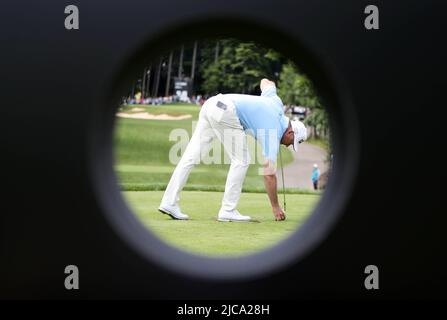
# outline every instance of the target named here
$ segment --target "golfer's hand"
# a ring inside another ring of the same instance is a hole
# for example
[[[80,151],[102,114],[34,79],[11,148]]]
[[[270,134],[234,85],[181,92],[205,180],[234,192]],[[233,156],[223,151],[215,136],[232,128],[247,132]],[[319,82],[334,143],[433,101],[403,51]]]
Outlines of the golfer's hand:
[[[286,219],[285,213],[284,212],[281,207],[273,207],[273,212],[276,221],[281,221]]]

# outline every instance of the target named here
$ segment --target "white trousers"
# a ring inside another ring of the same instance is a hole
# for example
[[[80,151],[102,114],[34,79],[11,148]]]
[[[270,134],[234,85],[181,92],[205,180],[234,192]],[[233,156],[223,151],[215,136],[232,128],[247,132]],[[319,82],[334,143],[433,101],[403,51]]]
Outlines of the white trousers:
[[[184,153],[176,167],[172,175],[163,197],[162,204],[172,205],[170,206],[178,205],[180,198],[180,193],[185,184],[192,169],[195,165],[199,163],[202,156],[209,152],[213,138],[217,137],[223,145],[224,149],[231,161],[230,168],[228,173],[225,187],[225,191],[222,202],[222,209],[227,211],[236,209],[241,193],[242,186],[250,161],[247,142],[247,137],[237,115],[235,107],[232,101],[220,94],[219,95],[209,98],[202,107],[196,128],[188,145]]]

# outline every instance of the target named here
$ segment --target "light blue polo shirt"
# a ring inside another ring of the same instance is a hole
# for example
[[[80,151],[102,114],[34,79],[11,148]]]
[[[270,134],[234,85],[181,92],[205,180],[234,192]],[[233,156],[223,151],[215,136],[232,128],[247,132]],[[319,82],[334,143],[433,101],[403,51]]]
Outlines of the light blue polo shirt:
[[[276,163],[278,153],[281,139],[288,126],[288,119],[284,116],[283,103],[277,94],[275,85],[265,87],[260,96],[237,94],[225,94],[225,96],[232,100],[236,108],[236,112],[244,129],[256,139],[260,144],[263,150],[263,157]]]

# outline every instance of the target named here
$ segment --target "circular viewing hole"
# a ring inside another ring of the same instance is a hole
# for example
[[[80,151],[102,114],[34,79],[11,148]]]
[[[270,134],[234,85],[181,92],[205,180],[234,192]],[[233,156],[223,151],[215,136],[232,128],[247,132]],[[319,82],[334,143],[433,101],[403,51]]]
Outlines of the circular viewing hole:
[[[235,36],[237,23],[221,32],[224,24],[217,23],[208,29],[196,26],[181,28],[187,34],[196,34],[197,39],[183,38],[176,40],[175,32],[152,40],[131,58],[115,80],[113,92],[107,104],[119,102],[109,123],[114,125],[113,142],[113,175],[107,166],[95,166],[99,195],[109,221],[124,239],[151,262],[158,263],[172,270],[201,277],[224,278],[250,277],[273,271],[301,257],[325,237],[349,194],[356,167],[355,119],[346,111],[350,104],[345,90],[342,104],[335,93],[342,85],[333,85],[316,61],[299,42],[261,27],[258,34],[255,26]],[[286,137],[290,121],[304,124],[306,133],[297,128]],[[294,153],[293,145],[295,135],[305,139]],[[246,219],[240,215],[251,217],[248,222],[223,222],[218,220]],[[269,35],[273,42],[263,41],[259,34]],[[292,144],[289,148],[281,144],[279,153],[275,146],[279,143]],[[285,214],[285,221],[275,221],[282,218],[281,209]],[[111,175],[115,180],[98,178]],[[106,132],[103,141],[110,141]],[[271,164],[266,172],[265,163]],[[113,189],[111,182],[119,185]],[[269,129],[277,132],[277,137]]]
[[[138,79],[130,85],[122,100],[117,113],[115,136],[116,169],[120,187],[129,206],[144,226],[167,243],[191,253],[214,257],[230,257],[250,254],[273,246],[299,228],[312,212],[326,186],[330,171],[331,150],[329,141],[330,133],[328,114],[310,79],[291,61],[272,48],[267,48],[255,42],[228,38],[217,38],[176,45],[140,70]],[[304,123],[305,133],[295,131],[289,125]],[[307,140],[297,145],[297,152],[293,151],[295,135]],[[280,218],[285,205],[285,221],[276,221]],[[281,145],[281,154],[275,151],[281,142],[291,146]],[[264,167],[268,160],[272,169],[270,173]],[[269,200],[268,188],[273,196]],[[285,194],[282,188],[284,175]]]

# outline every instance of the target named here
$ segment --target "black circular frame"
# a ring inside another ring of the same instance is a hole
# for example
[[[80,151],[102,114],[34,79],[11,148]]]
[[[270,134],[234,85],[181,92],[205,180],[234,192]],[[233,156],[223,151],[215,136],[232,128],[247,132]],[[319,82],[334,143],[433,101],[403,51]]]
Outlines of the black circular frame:
[[[95,110],[95,115],[91,122],[91,138],[90,167],[97,200],[107,220],[128,247],[152,264],[157,264],[174,272],[200,278],[219,280],[258,278],[265,275],[292,267],[323,242],[341,214],[351,194],[358,168],[359,144],[358,140],[359,130],[349,90],[344,84],[343,77],[322,53],[314,52],[311,47],[285,32],[255,21],[215,17],[214,19],[200,20],[178,24],[156,35],[141,40],[144,44],[123,60],[121,67],[116,73],[109,86],[110,91],[104,94],[104,103]],[[199,39],[216,38],[230,37],[257,42],[264,46],[273,48],[296,63],[302,71],[309,76],[328,111],[332,137],[333,158],[331,176],[321,199],[308,219],[290,236],[272,247],[256,253],[236,258],[216,258],[201,256],[185,252],[168,245],[143,226],[126,204],[117,185],[117,179],[114,169],[113,136],[117,103],[133,78],[146,64],[171,49],[173,43],[188,42]]]

